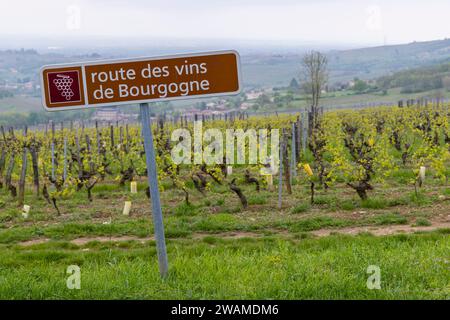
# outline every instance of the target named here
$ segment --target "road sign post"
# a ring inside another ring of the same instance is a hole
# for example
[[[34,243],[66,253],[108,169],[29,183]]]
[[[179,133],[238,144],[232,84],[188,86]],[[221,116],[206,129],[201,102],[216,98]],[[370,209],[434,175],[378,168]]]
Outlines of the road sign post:
[[[98,107],[126,105],[139,103],[142,123],[142,136],[144,140],[148,178],[151,198],[152,212],[160,273],[163,278],[168,274],[168,261],[165,241],[163,221],[158,184],[157,170],[149,110],[149,102],[238,94],[241,89],[240,62],[238,53],[234,51],[218,51],[213,52],[157,57],[87,62],[59,65],[43,66],[41,70],[42,101],[45,109],[49,111],[80,109],[88,109]]]
[[[146,158],[147,172],[151,198],[153,220],[155,237],[157,248],[159,267],[160,273],[163,278],[168,274],[168,262],[166,248],[163,222],[158,183],[157,171],[153,140],[153,136],[151,128],[151,120],[149,114],[149,107],[147,103],[140,103],[140,112],[142,124],[142,128]]]

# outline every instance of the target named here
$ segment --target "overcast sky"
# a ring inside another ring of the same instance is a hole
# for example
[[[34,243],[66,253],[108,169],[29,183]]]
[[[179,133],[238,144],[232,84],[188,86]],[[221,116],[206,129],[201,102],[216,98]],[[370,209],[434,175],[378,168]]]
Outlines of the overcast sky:
[[[0,35],[27,35],[75,37],[93,36],[126,37],[147,37],[195,39],[241,39],[321,42],[367,44],[389,44],[438,39],[442,39],[450,36],[450,0],[390,0],[371,1],[361,0],[342,0],[338,1],[324,0],[307,1],[303,0],[195,0],[186,1],[171,0],[0,0]]]

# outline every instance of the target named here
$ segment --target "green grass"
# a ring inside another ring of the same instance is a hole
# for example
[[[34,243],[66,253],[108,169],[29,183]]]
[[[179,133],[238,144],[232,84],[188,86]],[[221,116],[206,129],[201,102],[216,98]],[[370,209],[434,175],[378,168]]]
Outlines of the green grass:
[[[164,280],[159,279],[155,244],[128,243],[125,248],[115,244],[91,244],[88,251],[81,251],[76,246],[62,242],[42,244],[27,248],[2,246],[0,252],[0,299],[268,299],[449,299],[448,281],[450,274],[448,267],[448,250],[450,239],[446,233],[435,232],[430,234],[392,236],[379,238],[365,235],[355,237],[335,236],[318,239],[302,239],[295,242],[286,240],[258,239],[225,240],[210,238],[203,241],[178,240],[168,242],[168,251],[170,270],[168,278]],[[69,290],[66,286],[67,277],[66,270],[69,265],[78,265],[81,269],[81,290]],[[381,270],[381,290],[369,290],[366,286],[368,265],[378,265]]]
[[[337,200],[334,196],[324,195],[319,195],[321,196],[316,196],[314,199],[314,204],[319,205],[326,205],[331,206],[335,205],[335,204]]]
[[[416,193],[411,193],[409,197],[411,203],[412,203],[418,206],[424,206],[428,205],[432,203],[432,198],[420,192]]]
[[[415,223],[414,226],[429,226],[433,225],[431,223],[428,219],[424,218],[417,218]]]
[[[397,213],[385,213],[387,214],[382,214],[377,216],[372,219],[373,223],[377,225],[388,225],[403,224],[407,224],[408,220],[404,217]]]
[[[7,210],[5,209],[0,215],[0,222],[6,222],[10,221],[19,216],[19,210],[10,210],[12,209]]]
[[[265,195],[255,194],[257,195],[253,195],[247,199],[249,205],[259,205],[266,204],[267,202],[267,197],[263,196]]]
[[[208,216],[203,219],[197,221],[192,224],[192,228],[196,231],[203,231],[214,232],[234,230],[239,229],[240,222],[239,219],[231,214],[223,213],[214,215]]]
[[[224,205],[225,201],[223,198],[219,198],[221,199],[217,199],[216,204],[217,206],[221,206]]]
[[[368,198],[368,199],[361,201],[361,207],[369,209],[384,209],[388,207],[388,202],[386,199],[378,198]]]
[[[196,208],[194,205],[183,202],[176,207],[174,211],[176,215],[182,216],[191,215],[195,215],[196,213]]]
[[[294,214],[302,213],[306,212],[310,210],[310,204],[308,203],[299,203],[291,209],[291,213]]]
[[[149,235],[154,230],[148,219],[138,219],[136,220],[118,222],[114,222],[110,224],[80,223],[71,223],[58,224],[47,226],[15,227],[5,230],[0,233],[0,243],[11,243],[29,240],[41,237],[58,240],[59,239],[70,240],[78,237],[101,236],[109,236],[134,235],[138,237],[144,237]]]
[[[394,172],[393,172],[392,176],[398,183],[403,185],[408,184],[409,184],[416,179],[416,172],[415,174],[414,170],[408,169],[403,169],[401,168]]]
[[[398,186],[394,178],[388,182],[395,185],[395,191],[375,183],[367,202],[361,202],[355,193],[339,183],[329,190],[317,189],[315,204],[309,205],[309,183],[301,179],[293,187],[292,196],[283,191],[283,207],[279,210],[277,190],[256,192],[254,186],[238,183],[249,201],[249,207],[244,209],[235,194],[230,191],[227,184],[211,186],[204,196],[193,188],[189,190],[190,206],[184,203],[184,193],[170,185],[170,180],[165,181],[161,195],[171,274],[164,282],[159,279],[154,241],[141,241],[154,235],[150,204],[144,193],[146,182],[138,181],[138,194],[130,194],[128,185],[121,187],[112,181],[99,184],[93,190],[94,202],[88,202],[84,191],[58,202],[63,215],[57,216],[54,209],[42,199],[37,199],[29,189],[25,198],[31,209],[29,219],[21,217],[21,209],[5,190],[0,190],[0,298],[65,298],[135,298],[190,299],[223,298],[262,299],[281,298],[294,299],[353,298],[357,299],[448,298],[448,231],[407,235],[377,237],[367,234],[352,237],[335,235],[319,238],[311,231],[349,227],[405,224],[424,225],[450,210],[450,202],[437,199],[437,195],[450,193],[448,186],[437,183],[426,185],[415,198],[413,186]],[[82,272],[82,288],[79,292],[65,288],[66,268],[72,264],[80,265]],[[382,290],[368,290],[365,286],[367,265],[380,265],[382,273]],[[103,242],[105,237],[136,236],[135,240]],[[131,216],[122,216],[123,202],[132,200]],[[31,246],[22,246],[20,242],[34,239],[49,239],[49,241]],[[86,245],[77,246],[73,240],[79,238],[93,238]],[[233,174],[239,178],[242,174],[237,167]]]
[[[339,207],[344,210],[349,211],[356,209],[357,205],[356,204],[353,200],[341,200],[343,201],[339,201],[338,204]]]
[[[301,220],[292,224],[290,230],[294,232],[305,231],[310,231],[317,230],[322,228],[339,227],[343,227],[351,225],[353,223],[349,220],[329,217],[316,217],[314,218],[310,218]]]

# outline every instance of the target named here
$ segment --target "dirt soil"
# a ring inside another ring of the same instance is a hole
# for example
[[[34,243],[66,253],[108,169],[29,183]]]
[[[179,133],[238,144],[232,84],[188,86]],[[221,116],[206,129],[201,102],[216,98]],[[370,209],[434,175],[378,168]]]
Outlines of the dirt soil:
[[[396,234],[401,233],[412,233],[422,231],[422,232],[431,231],[443,228],[450,228],[450,222],[443,222],[439,223],[435,223],[430,226],[416,226],[400,225],[378,226],[370,226],[352,227],[337,229],[322,229],[310,232],[314,235],[320,237],[327,236],[331,234],[339,234],[356,235],[360,233],[370,233],[376,236],[380,236]]]
[[[362,233],[369,233],[376,236],[382,236],[396,234],[407,234],[417,232],[427,232],[439,229],[450,228],[450,222],[436,222],[429,226],[392,225],[386,226],[363,226],[334,229],[321,229],[309,232],[314,236],[321,237],[327,236],[334,234],[356,235]],[[140,238],[135,236],[103,237],[83,237],[70,240],[71,243],[79,246],[83,246],[90,242],[110,242],[133,241],[138,241],[142,243],[149,241],[154,241],[154,236],[150,237]],[[251,232],[225,232],[223,233],[197,233],[192,235],[192,239],[202,239],[209,236],[226,239],[255,238],[265,236],[261,233]],[[35,239],[22,242],[18,245],[25,246],[29,246],[36,245],[50,241],[52,239],[44,238]],[[284,237],[289,233],[278,231],[273,231],[276,233],[282,233]]]

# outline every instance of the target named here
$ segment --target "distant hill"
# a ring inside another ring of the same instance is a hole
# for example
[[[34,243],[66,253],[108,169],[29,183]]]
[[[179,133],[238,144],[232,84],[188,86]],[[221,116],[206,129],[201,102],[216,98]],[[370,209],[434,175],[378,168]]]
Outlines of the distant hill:
[[[101,57],[95,54],[72,56],[66,56],[61,54],[53,53],[40,54],[36,50],[30,49],[26,50],[23,49],[19,50],[8,50],[0,51],[0,84],[9,83],[21,83],[31,81],[39,81],[39,69],[44,65],[62,63],[73,61],[92,60]]]
[[[357,78],[368,80],[391,74],[401,70],[442,63],[450,60],[450,39],[423,42],[415,42],[407,44],[372,47],[357,49],[327,52],[329,60],[330,82],[348,81]],[[244,82],[248,85],[260,85],[275,86],[288,85],[291,79],[299,76],[302,52],[289,54],[247,55],[243,57]]]
[[[355,77],[363,79],[371,79],[405,69],[416,68],[420,66],[429,65],[450,61],[450,39],[423,42],[416,42],[400,45],[393,45],[341,51],[336,51],[328,53],[329,59],[329,65],[333,78],[337,79],[342,78],[347,79]]]
[[[356,78],[365,80],[376,79],[388,88],[401,87],[416,93],[423,85],[424,89],[437,87],[435,83],[429,87],[430,81],[435,78],[436,72],[441,73],[446,71],[429,68],[427,72],[430,78],[415,87],[413,81],[419,81],[419,75],[423,70],[408,72],[408,70],[442,65],[450,61],[450,39],[423,42],[415,42],[407,44],[374,47],[346,50],[331,50],[325,53],[329,56],[330,85],[342,82],[347,82]],[[22,111],[33,109],[40,95],[38,71],[41,66],[48,64],[111,58],[117,58],[114,54],[115,50],[111,47],[111,54],[101,54],[92,53],[81,55],[73,55],[49,53],[40,53],[34,50],[8,50],[0,51],[0,97],[0,112],[15,110]],[[277,50],[272,47],[265,52],[242,50],[242,69],[244,87],[282,87],[288,86],[291,80],[299,77],[301,58],[306,49],[282,48]],[[31,104],[27,97],[33,97]],[[129,51],[129,56],[133,56],[133,51]],[[442,74],[438,76],[442,78],[447,75]],[[409,84],[401,83],[401,79]]]
[[[400,88],[402,93],[417,93],[437,89],[441,89],[450,90],[450,62],[448,62],[430,66],[424,66],[416,68],[399,71],[393,74],[378,78],[376,82],[378,87],[386,89],[393,88]]]

